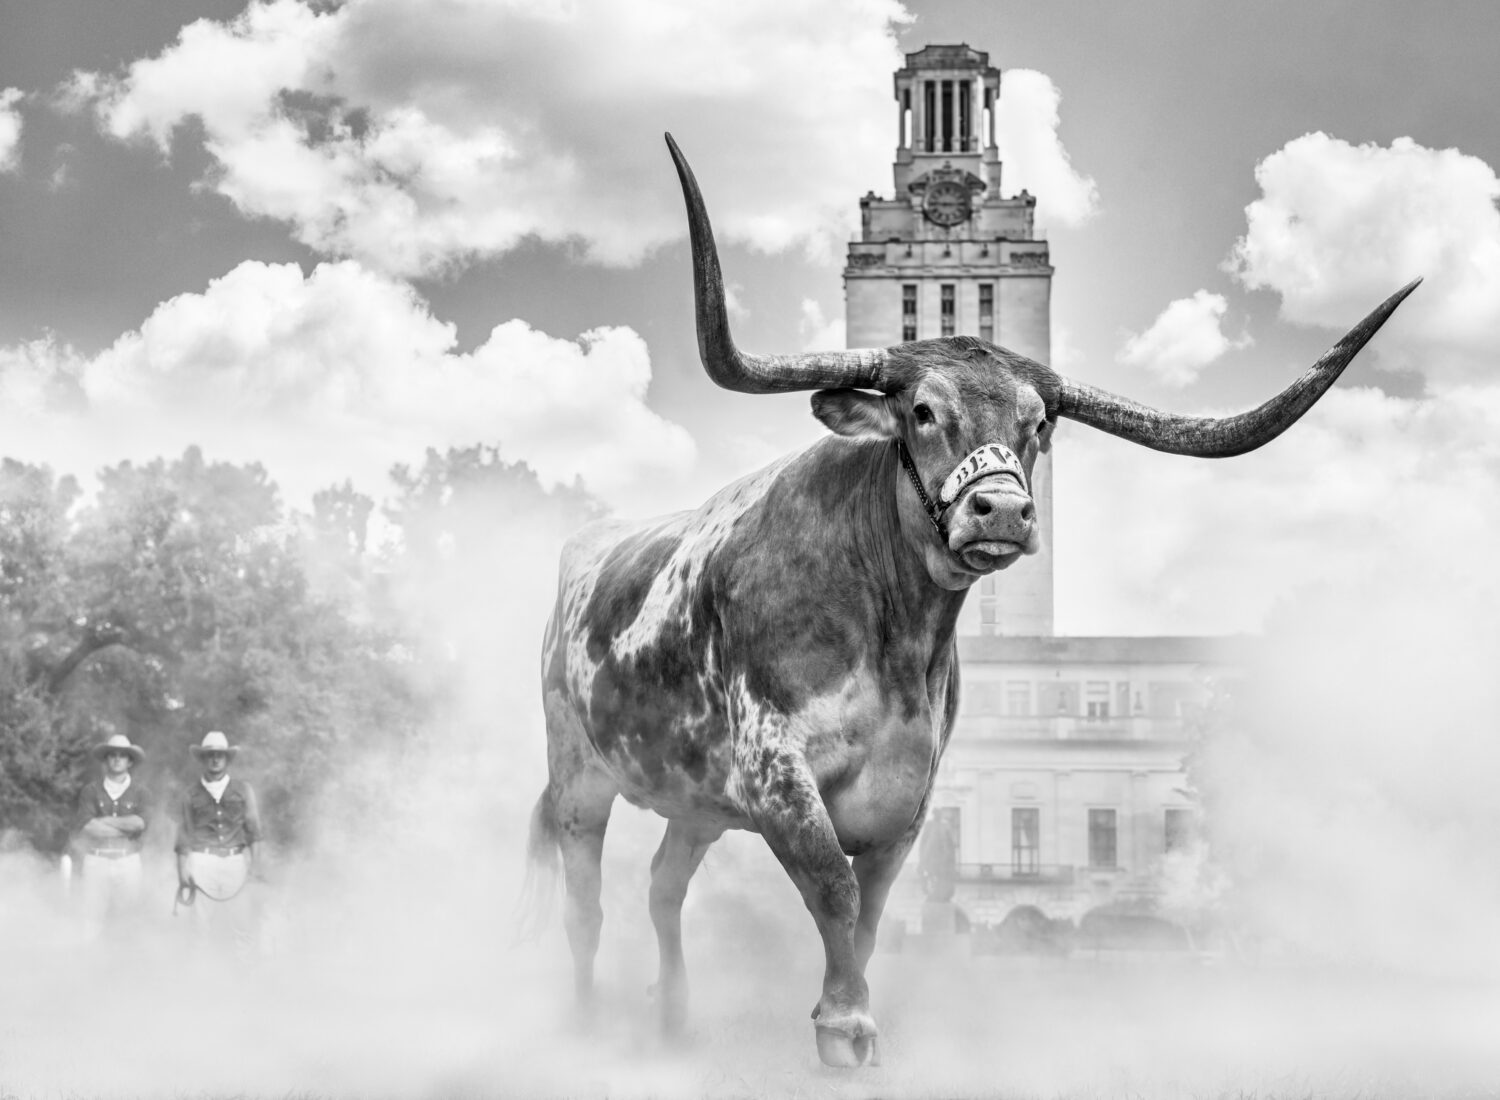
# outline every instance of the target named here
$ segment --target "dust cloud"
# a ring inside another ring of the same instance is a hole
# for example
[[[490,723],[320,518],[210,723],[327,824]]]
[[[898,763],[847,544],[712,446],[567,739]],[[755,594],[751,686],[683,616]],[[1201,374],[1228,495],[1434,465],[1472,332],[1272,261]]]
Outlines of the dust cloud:
[[[662,822],[618,802],[606,850],[599,1014],[589,1029],[570,1013],[571,967],[559,921],[532,942],[515,940],[528,817],[546,776],[536,660],[555,581],[557,541],[537,528],[441,574],[409,579],[401,596],[414,628],[455,655],[451,703],[414,746],[368,754],[327,782],[318,827],[303,851],[271,853],[257,949],[247,959],[198,949],[173,907],[168,828],[158,821],[148,855],[150,911],[139,928],[89,941],[57,866],[21,850],[0,854],[0,1097],[378,1096],[671,1097],[726,1096],[1452,1096],[1500,1086],[1500,905],[1495,848],[1500,742],[1492,735],[1500,644],[1493,588],[1475,561],[1420,575],[1401,564],[1345,593],[1327,590],[1282,609],[1266,630],[1263,666],[1255,668],[1192,762],[1211,844],[1197,901],[1224,933],[1214,950],[1173,956],[1076,954],[1066,959],[878,952],[869,971],[885,1066],[837,1072],[818,1065],[808,1013],[819,993],[821,946],[797,895],[756,837],[732,833],[709,853],[683,913],[695,1022],[685,1043],[660,1041],[646,988],[654,980],[655,946],[646,910],[648,867]]]

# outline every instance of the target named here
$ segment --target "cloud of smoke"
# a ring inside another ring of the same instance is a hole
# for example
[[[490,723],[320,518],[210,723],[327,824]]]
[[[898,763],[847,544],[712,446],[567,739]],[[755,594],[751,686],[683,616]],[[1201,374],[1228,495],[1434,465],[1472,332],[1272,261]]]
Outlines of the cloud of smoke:
[[[1362,584],[1327,584],[1278,609],[1265,636],[1264,658],[1245,683],[1244,696],[1203,746],[1201,772],[1214,848],[1233,883],[1227,902],[1232,918],[1279,947],[1317,959],[1436,977],[1500,980],[1500,952],[1492,931],[1500,917],[1500,875],[1494,843],[1500,816],[1488,787],[1500,766],[1500,749],[1490,732],[1500,693],[1491,671],[1500,657],[1500,629],[1490,613],[1500,596],[1480,544],[1463,546],[1439,537],[1429,555],[1397,556]]]
[[[593,1031],[579,1032],[570,1019],[571,968],[560,926],[531,943],[512,944],[528,813],[546,775],[535,666],[563,527],[557,516],[503,495],[478,495],[441,515],[447,564],[398,579],[397,597],[421,641],[448,654],[449,703],[414,745],[366,753],[327,784],[319,827],[305,849],[277,857],[261,893],[263,952],[248,961],[193,952],[183,916],[169,916],[173,879],[156,822],[148,925],[137,938],[79,944],[74,909],[53,867],[18,851],[0,859],[0,962],[8,987],[0,1013],[0,1089],[18,1096],[247,1095],[806,1096],[1066,1095],[1316,1093],[1403,1096],[1414,1086],[1435,1094],[1493,1080],[1495,875],[1482,860],[1495,823],[1484,778],[1495,773],[1482,718],[1496,703],[1485,674],[1497,653],[1495,626],[1462,613],[1494,597],[1494,587],[1464,587],[1479,551],[1431,588],[1406,588],[1357,616],[1334,596],[1287,612],[1272,632],[1267,688],[1245,721],[1208,745],[1200,771],[1219,863],[1231,881],[1220,910],[1243,930],[1239,956],[1008,958],[949,953],[877,954],[869,975],[888,1065],[844,1074],[817,1065],[807,1013],[818,992],[822,948],[797,894],[757,837],[732,834],[711,851],[691,891],[683,919],[695,1005],[693,1039],[683,1048],[662,1045],[646,993],[656,959],[645,903],[649,859],[662,827],[655,817],[618,803],[605,856],[605,935],[599,958],[600,1014]]]

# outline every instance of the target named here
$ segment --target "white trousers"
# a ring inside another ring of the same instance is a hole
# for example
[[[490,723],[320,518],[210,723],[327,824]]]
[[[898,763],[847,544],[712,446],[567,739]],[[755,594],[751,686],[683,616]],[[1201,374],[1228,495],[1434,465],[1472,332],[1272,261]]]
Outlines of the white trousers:
[[[195,851],[188,854],[188,866],[197,887],[192,906],[194,924],[201,937],[218,945],[232,947],[237,954],[246,955],[253,949],[255,939],[253,894],[248,885],[249,860],[244,852],[223,855]]]
[[[82,859],[82,903],[87,935],[91,938],[99,937],[107,927],[123,924],[138,918],[143,890],[142,862],[139,853],[115,857],[99,856],[85,853]]]

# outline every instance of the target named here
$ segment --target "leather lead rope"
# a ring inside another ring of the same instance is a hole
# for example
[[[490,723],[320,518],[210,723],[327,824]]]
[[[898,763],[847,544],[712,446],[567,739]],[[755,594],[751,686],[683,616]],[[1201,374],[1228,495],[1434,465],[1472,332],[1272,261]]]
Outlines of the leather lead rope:
[[[895,441],[902,466],[911,482],[930,521],[940,540],[946,545],[947,541],[947,534],[942,518],[942,510],[935,505],[927,493],[916,470],[904,441],[898,437]]]

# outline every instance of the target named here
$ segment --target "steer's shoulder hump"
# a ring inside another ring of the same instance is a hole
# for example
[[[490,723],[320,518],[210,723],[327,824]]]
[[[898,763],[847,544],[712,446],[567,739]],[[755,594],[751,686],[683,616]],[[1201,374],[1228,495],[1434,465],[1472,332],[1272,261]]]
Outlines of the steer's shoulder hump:
[[[561,565],[564,573],[570,574],[593,569],[616,549],[639,536],[656,534],[676,528],[689,513],[677,513],[643,520],[604,519],[592,522],[579,529],[565,541],[561,555]]]
[[[597,570],[604,560],[634,544],[664,539],[686,542],[694,556],[712,552],[741,518],[764,501],[776,480],[802,455],[792,454],[726,485],[696,508],[643,519],[607,519],[594,521],[581,528],[566,540],[561,557],[562,569],[567,575]]]

